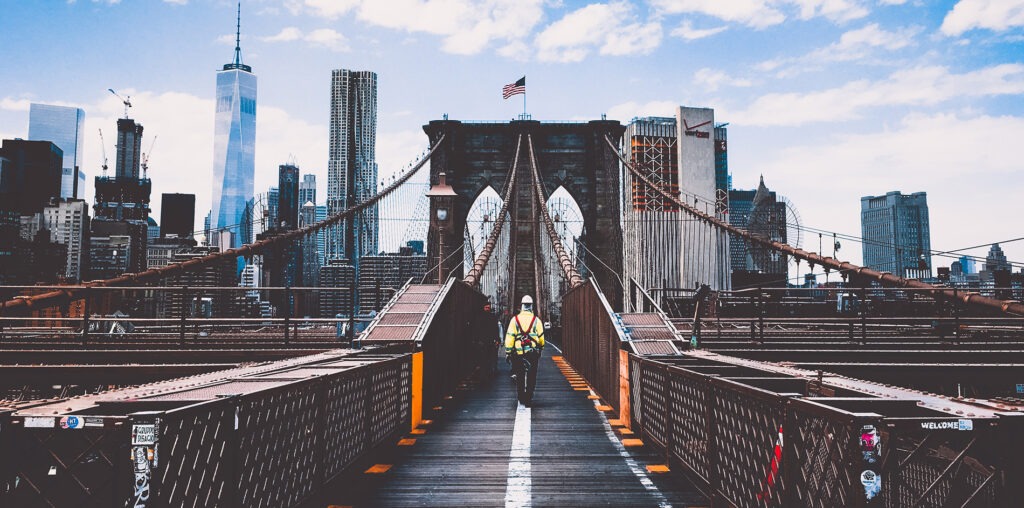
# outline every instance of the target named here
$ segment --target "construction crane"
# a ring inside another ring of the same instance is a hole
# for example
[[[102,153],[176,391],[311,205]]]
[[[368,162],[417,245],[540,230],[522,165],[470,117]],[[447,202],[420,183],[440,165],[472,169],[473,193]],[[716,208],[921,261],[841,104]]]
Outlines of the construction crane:
[[[107,157],[105,151],[105,144],[102,132],[102,129],[99,129],[99,133],[101,141],[101,148],[103,159],[102,169],[104,177],[106,176],[108,168],[108,162]]]
[[[152,153],[158,135],[154,135],[149,148],[148,152],[142,153],[141,158],[141,165],[143,176],[143,178],[146,178],[148,169],[148,160]]]
[[[127,98],[121,96],[111,88],[108,88],[108,91],[122,101],[124,105],[125,109],[125,119],[129,118],[128,117],[128,110],[132,105],[130,101],[130,96],[127,96]]]

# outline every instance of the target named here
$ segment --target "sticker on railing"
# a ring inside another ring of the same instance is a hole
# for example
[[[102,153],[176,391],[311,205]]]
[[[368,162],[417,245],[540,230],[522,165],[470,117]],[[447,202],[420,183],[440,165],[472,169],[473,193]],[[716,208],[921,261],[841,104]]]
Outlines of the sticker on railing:
[[[924,430],[948,430],[971,431],[973,430],[973,420],[969,419],[960,419],[955,421],[921,422],[921,428]]]
[[[83,423],[82,419],[76,416],[65,416],[60,418],[59,422],[61,429],[79,429],[83,428]]]
[[[27,416],[24,421],[24,428],[54,428],[56,419],[53,417],[49,417]]]
[[[860,480],[865,489],[866,500],[870,500],[876,496],[881,490],[881,476],[871,470],[866,470],[861,473]]]
[[[155,444],[156,440],[155,431],[155,424],[135,424],[132,428],[132,445],[150,445]]]

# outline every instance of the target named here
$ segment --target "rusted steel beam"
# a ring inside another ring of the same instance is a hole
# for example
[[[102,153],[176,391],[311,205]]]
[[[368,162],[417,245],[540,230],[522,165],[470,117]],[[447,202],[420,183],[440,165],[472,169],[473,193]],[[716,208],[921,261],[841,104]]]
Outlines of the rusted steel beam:
[[[475,289],[499,238],[502,229],[505,223],[515,183],[522,138],[522,133],[517,138],[515,154],[509,180],[507,184],[503,202],[494,226],[483,248],[475,260],[472,267],[462,281]]]
[[[61,365],[74,364],[91,365],[156,364],[169,363],[180,364],[237,363],[271,361],[320,353],[326,349],[197,349],[178,350],[158,349],[134,350],[65,350],[14,350],[0,351],[0,365],[6,366],[21,365]]]
[[[228,369],[236,367],[236,363],[207,363],[201,364],[120,365],[10,365],[0,366],[0,385],[9,387],[40,383],[53,384],[103,385],[121,385],[146,383],[161,380],[190,376]]]
[[[876,280],[885,285],[925,290],[927,295],[937,299],[959,300],[968,305],[985,307],[1010,314],[1024,316],[1024,303],[1011,300],[999,300],[977,294],[938,287],[918,281],[895,276],[889,272],[882,272],[800,249],[787,244],[756,235],[727,223],[688,204],[656,185],[626,160],[609,137],[605,135],[605,140],[618,156],[625,167],[639,180],[673,202],[687,213],[701,221],[751,242],[805,261],[812,265],[820,265],[828,269],[833,269],[845,274],[854,273],[863,277]]]
[[[202,267],[221,261],[259,253],[269,248],[304,237],[339,222],[372,205],[403,184],[424,166],[444,140],[443,134],[426,155],[412,168],[391,184],[370,198],[318,223],[246,245],[239,248],[233,248],[181,263],[120,276],[115,278],[88,282],[74,288],[60,289],[36,295],[16,297],[4,303],[5,310],[12,312],[49,308],[69,300],[77,299],[83,288],[120,286],[159,280],[167,276]]]

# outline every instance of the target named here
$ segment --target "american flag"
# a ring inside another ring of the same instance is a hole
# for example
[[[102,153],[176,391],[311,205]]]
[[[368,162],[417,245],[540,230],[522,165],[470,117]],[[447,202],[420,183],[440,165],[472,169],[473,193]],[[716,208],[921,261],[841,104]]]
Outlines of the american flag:
[[[508,84],[503,87],[502,92],[503,98],[507,99],[514,95],[525,94],[526,88],[526,81],[524,76],[518,80],[513,83]]]

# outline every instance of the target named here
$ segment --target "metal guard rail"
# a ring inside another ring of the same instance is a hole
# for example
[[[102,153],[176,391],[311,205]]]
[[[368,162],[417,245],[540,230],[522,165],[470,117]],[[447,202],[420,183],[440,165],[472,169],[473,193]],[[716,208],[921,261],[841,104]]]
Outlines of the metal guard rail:
[[[123,275],[115,278],[85,283],[73,288],[63,289],[26,297],[18,297],[2,303],[2,309],[13,310],[28,308],[39,309],[57,305],[61,302],[74,299],[86,288],[116,286],[158,280],[164,277],[204,267],[219,261],[257,254],[268,248],[303,237],[340,222],[379,201],[408,180],[422,168],[444,141],[443,134],[425,156],[412,168],[392,183],[370,198],[318,223],[236,248],[229,249],[202,257],[159,268],[150,269],[143,272]]]
[[[1024,303],[1011,300],[998,300],[993,298],[936,287],[919,281],[902,278],[887,272],[882,272],[799,249],[785,243],[771,240],[736,227],[689,205],[651,181],[631,164],[626,159],[609,137],[605,136],[606,142],[618,156],[621,162],[634,176],[691,215],[703,222],[752,242],[805,261],[812,265],[818,264],[828,269],[834,269],[842,273],[854,273],[864,277],[877,280],[882,283],[895,286],[927,290],[933,298],[943,297],[952,300],[960,300],[969,305],[976,305],[994,309],[1006,313],[1024,316]]]

